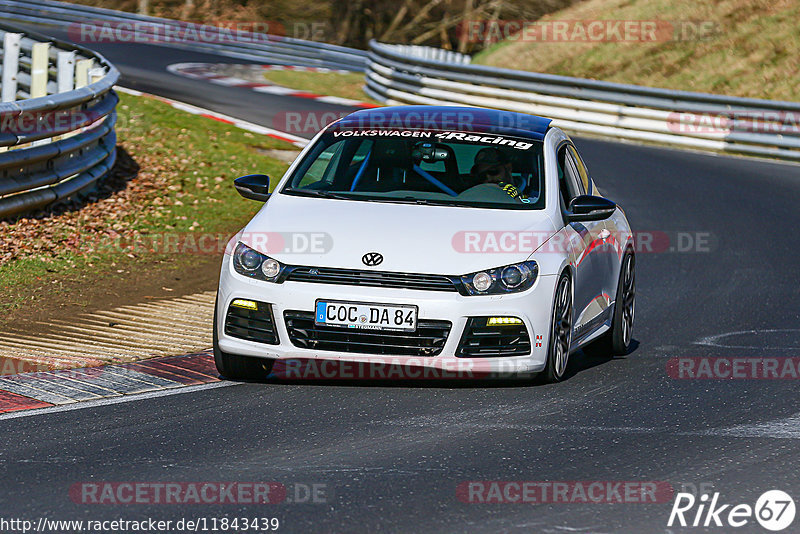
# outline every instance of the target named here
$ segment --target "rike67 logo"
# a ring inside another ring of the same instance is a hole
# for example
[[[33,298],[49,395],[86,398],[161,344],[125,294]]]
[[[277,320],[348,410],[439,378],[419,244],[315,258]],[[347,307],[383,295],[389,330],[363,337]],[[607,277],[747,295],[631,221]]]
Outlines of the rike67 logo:
[[[715,492],[711,497],[704,493],[698,499],[691,493],[677,493],[667,525],[667,526],[696,527],[727,527],[738,528],[752,523],[754,520],[764,528],[771,531],[781,531],[792,525],[796,512],[794,500],[786,493],[780,490],[771,490],[762,494],[756,501],[754,506],[742,503],[734,505],[720,502],[720,492]]]

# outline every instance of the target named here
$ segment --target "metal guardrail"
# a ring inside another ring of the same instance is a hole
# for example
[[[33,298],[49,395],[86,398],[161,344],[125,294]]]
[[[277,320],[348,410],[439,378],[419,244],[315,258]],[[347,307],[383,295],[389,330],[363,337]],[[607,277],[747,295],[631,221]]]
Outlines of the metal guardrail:
[[[451,64],[457,64],[466,65],[471,63],[471,56],[453,51],[427,46],[397,44],[399,45],[390,45],[395,52],[407,58],[417,58],[431,60]]]
[[[390,104],[464,105],[509,110],[553,118],[556,125],[572,132],[668,144],[691,148],[800,160],[800,103],[765,100],[661,89],[490,67],[408,54],[404,47],[372,41],[370,47],[365,90],[375,99]]]
[[[72,31],[79,36],[82,28],[105,27],[111,30],[115,38],[135,40],[140,39],[151,42],[161,40],[176,48],[212,53],[229,57],[273,64],[332,68],[364,72],[367,64],[367,51],[360,50],[318,42],[272,35],[233,30],[227,32],[223,29],[173,20],[50,0],[0,0],[0,18],[11,21],[55,25]]]
[[[87,49],[59,41],[31,32],[22,33],[11,27],[0,23],[0,40],[3,59],[0,88],[3,100],[0,104],[0,217],[4,218],[39,208],[82,192],[91,187],[111,170],[116,159],[115,107],[119,99],[112,89],[119,77],[119,71],[101,56]]]

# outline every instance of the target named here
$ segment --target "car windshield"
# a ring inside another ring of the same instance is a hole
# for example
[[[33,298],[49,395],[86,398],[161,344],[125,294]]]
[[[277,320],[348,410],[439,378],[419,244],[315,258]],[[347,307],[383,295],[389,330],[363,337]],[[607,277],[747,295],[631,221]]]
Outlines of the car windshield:
[[[496,134],[408,130],[389,131],[334,130],[323,135],[298,166],[281,192],[286,194],[363,201],[392,202],[508,209],[544,209],[544,171],[542,141]]]

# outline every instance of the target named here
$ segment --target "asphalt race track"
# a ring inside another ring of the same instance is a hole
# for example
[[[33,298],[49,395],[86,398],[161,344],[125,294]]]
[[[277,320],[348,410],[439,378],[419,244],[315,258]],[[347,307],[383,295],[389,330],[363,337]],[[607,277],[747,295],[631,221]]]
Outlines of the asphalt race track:
[[[458,500],[455,489],[465,481],[667,481],[675,490],[712,485],[723,503],[754,503],[764,491],[776,488],[800,497],[797,457],[800,452],[800,399],[796,380],[677,380],[667,374],[668,360],[679,357],[795,357],[800,349],[798,262],[797,204],[800,199],[800,166],[585,139],[576,142],[604,194],[623,205],[635,230],[699,236],[708,247],[637,254],[636,348],[626,359],[577,354],[570,363],[570,378],[559,385],[535,386],[525,381],[496,383],[238,383],[116,403],[87,403],[63,412],[34,411],[26,417],[0,418],[2,436],[0,508],[18,517],[65,519],[167,519],[247,516],[279,517],[282,532],[376,531],[405,532],[630,532],[703,531],[667,527],[672,500],[655,504],[468,504]],[[321,103],[259,94],[169,75],[163,67],[179,61],[229,61],[224,58],[166,49],[146,55],[109,46],[96,47],[121,69],[126,86],[192,103],[268,126],[276,111],[341,108]],[[289,501],[311,484],[325,484],[325,503],[286,502],[269,505],[83,505],[70,500],[70,486],[87,481],[276,481],[289,487]],[[765,532],[753,521],[738,532]]]

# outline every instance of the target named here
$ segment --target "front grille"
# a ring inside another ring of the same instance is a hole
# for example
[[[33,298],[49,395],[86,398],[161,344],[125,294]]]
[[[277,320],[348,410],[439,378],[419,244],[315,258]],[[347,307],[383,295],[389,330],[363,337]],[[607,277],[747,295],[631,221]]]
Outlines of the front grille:
[[[322,267],[290,266],[286,280],[291,281],[331,284],[397,288],[417,290],[441,291],[458,292],[457,284],[447,276],[441,275],[371,271]]]
[[[225,334],[232,337],[268,344],[277,345],[279,341],[275,326],[271,305],[257,301],[257,311],[235,306],[229,306],[226,316],[225,325]]]
[[[531,345],[528,332],[524,324],[512,325],[497,325],[487,326],[488,317],[474,317],[469,319],[457,351],[457,357],[490,357],[528,355],[531,351]]]
[[[386,355],[435,356],[441,352],[444,346],[452,325],[449,321],[419,320],[415,332],[403,332],[353,329],[315,324],[315,317],[312,312],[296,311],[284,311],[284,317],[291,342],[296,347],[326,351]]]

